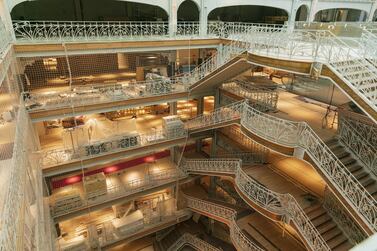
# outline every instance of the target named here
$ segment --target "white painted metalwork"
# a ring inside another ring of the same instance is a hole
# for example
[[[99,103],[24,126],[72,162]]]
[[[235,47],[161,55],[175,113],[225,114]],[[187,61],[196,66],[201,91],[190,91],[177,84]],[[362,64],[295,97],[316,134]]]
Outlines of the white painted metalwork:
[[[250,163],[266,163],[267,157],[270,151],[268,148],[262,145],[251,139],[241,132],[240,128],[233,126],[228,127],[224,127],[219,129],[222,134],[227,136],[228,138],[233,140],[246,148],[249,154],[249,156],[245,153],[241,153],[241,157],[238,153],[245,150],[233,145],[225,137],[223,138],[220,134],[216,143],[221,147],[230,152],[230,155],[235,155],[237,159],[241,159],[243,164]]]
[[[189,130],[194,130],[205,127],[212,126],[219,124],[236,120],[240,118],[240,115],[244,106],[244,101],[238,101],[240,102],[233,103],[231,104],[217,109],[213,112],[207,115],[203,114],[187,121],[184,126]]]
[[[158,144],[167,141],[186,138],[187,136],[187,131],[182,129],[172,129],[172,131],[166,136],[164,130],[157,130],[135,136],[129,136],[129,134],[124,135],[119,135],[102,140],[94,141],[89,144],[80,146],[78,148],[60,149],[47,150],[42,152],[42,164],[44,167],[48,167],[61,164],[95,157],[123,151],[129,149],[141,148],[150,145]]]
[[[350,112],[343,110],[338,110],[338,136],[341,143],[350,151],[356,156],[359,161],[377,177],[377,126],[368,118],[360,114]]]
[[[248,100],[250,105],[256,109],[264,112],[277,109],[278,93],[277,91],[268,89],[267,88],[257,87],[240,80],[236,80],[234,81],[222,84],[221,88],[238,96]]]
[[[11,42],[12,41],[12,37],[10,33],[7,31],[6,27],[2,21],[0,19],[0,58],[6,50],[6,49]]]
[[[144,220],[143,224],[137,225],[131,227],[125,231],[120,231],[115,228],[111,220],[103,222],[97,226],[101,228],[102,230],[101,235],[100,233],[95,241],[98,243],[90,243],[88,236],[84,240],[87,246],[95,244],[99,247],[103,248],[136,235],[148,235],[151,231],[155,231],[168,226],[174,225],[180,222],[187,220],[191,217],[192,213],[188,210],[180,210],[178,211],[174,210],[171,215],[164,215],[164,212],[156,212],[152,214],[143,211]],[[88,226],[85,226],[82,230],[82,232],[88,232]],[[63,247],[59,247],[59,242],[58,244],[58,250],[68,250]],[[67,241],[66,244],[70,244],[70,241]]]
[[[190,173],[232,174],[235,175],[235,179],[236,185],[245,197],[262,208],[274,214],[284,216],[287,222],[292,221],[293,223],[300,232],[312,250],[330,250],[327,244],[292,195],[288,194],[281,194],[274,192],[263,186],[252,178],[242,170],[242,161],[236,159],[232,160],[226,159],[192,159],[183,162],[183,169]]]
[[[55,205],[56,196],[54,195],[49,197],[53,217],[57,217],[69,214],[76,211],[89,207],[102,204],[107,202],[131,195],[150,189],[174,182],[178,179],[185,178],[186,174],[182,173],[178,168],[172,168],[168,169],[164,169],[157,172],[147,174],[142,178],[137,179],[129,181],[126,183],[121,182],[114,184],[109,184],[107,189],[107,193],[103,195],[92,198],[82,198],[82,202],[79,204],[73,205],[70,207],[66,207],[62,208]],[[117,175],[112,176],[112,175],[107,176],[110,182],[113,178],[117,179]]]
[[[241,118],[241,123],[243,127],[263,138],[275,143],[291,147],[300,147],[304,149],[320,170],[322,173],[343,196],[353,208],[363,219],[368,226],[373,230],[377,230],[377,202],[369,193],[349,171],[306,122],[294,122],[282,119],[266,114],[260,112],[249,106],[245,105]]]
[[[348,170],[343,164],[312,129],[306,122],[294,122],[282,119],[263,113],[244,103],[243,109],[239,102],[234,105],[237,115],[242,109],[241,120],[242,126],[258,136],[275,143],[293,148],[298,147],[304,149],[314,162],[322,173],[343,196],[353,208],[362,218],[372,231],[377,229],[377,202],[370,194]],[[221,108],[208,115],[206,120],[203,120],[202,127],[207,127],[227,120],[224,114],[229,114],[228,120],[233,119],[234,112],[223,113],[219,120],[217,115],[221,110]],[[195,123],[195,129],[200,128],[200,117],[192,119]],[[233,106],[229,105],[228,110]]]
[[[116,84],[101,84],[86,86],[76,86],[73,90],[61,91],[53,91],[46,94],[30,93],[23,93],[23,96],[27,97],[25,101],[29,111],[41,111],[55,109],[69,108],[73,106],[76,107],[102,104],[113,102],[124,101],[170,94],[186,92],[188,87],[174,80],[167,79],[169,80],[158,80],[138,82],[120,82]]]
[[[229,226],[230,230],[230,236],[233,243],[237,248],[238,250],[253,251],[260,251],[264,250],[251,241],[242,231],[237,224],[236,219],[237,212],[233,209],[214,203],[203,200],[189,196],[185,196],[187,207],[210,217],[214,217],[216,220],[220,220]]]
[[[189,233],[184,233],[178,240],[169,247],[167,251],[176,251],[180,250],[183,246],[188,245],[198,250],[213,251],[220,251],[223,249],[220,249],[197,237]]]
[[[158,39],[167,38],[169,35],[167,22],[142,22],[112,21],[108,22],[82,21],[13,21],[13,27],[17,41],[22,42],[34,43],[37,42],[48,42],[55,41],[59,42],[68,41],[76,42],[85,41],[94,41],[137,40],[149,39],[153,38]]]
[[[324,199],[323,206],[328,213],[345,235],[348,239],[353,245],[360,243],[367,238],[367,236],[354,221],[344,209],[340,206],[340,202],[327,187],[324,194]]]
[[[44,250],[48,249],[49,241],[47,238],[44,220],[43,205],[43,200],[41,192],[42,183],[41,174],[36,156],[33,153],[37,148],[34,137],[32,124],[23,105],[21,103],[17,111],[15,120],[17,124],[14,140],[12,158],[7,160],[0,160],[2,163],[3,184],[0,196],[2,200],[0,208],[1,215],[0,220],[0,250],[22,250],[29,249]],[[13,136],[9,135],[10,139]]]

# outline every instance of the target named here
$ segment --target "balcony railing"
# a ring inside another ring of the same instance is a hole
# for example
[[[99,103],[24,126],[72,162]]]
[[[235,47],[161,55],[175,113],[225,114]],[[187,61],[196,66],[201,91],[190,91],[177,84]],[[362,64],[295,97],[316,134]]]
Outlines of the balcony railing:
[[[198,22],[178,22],[175,27],[169,27],[169,22],[141,22],[119,21],[49,21],[29,21],[17,20],[13,22],[13,27],[17,41],[20,42],[36,43],[57,42],[109,41],[129,41],[151,39],[169,39],[169,37],[175,39],[201,36],[206,38],[217,37],[227,37],[231,35],[246,32],[251,28],[257,27],[261,31],[267,28],[270,29],[279,30],[283,25],[265,24],[260,24],[233,22],[208,22],[207,34],[200,34],[200,26]],[[175,33],[169,32],[169,28],[173,29]]]
[[[343,164],[320,138],[306,122],[295,122],[282,119],[263,113],[250,106],[245,102],[243,108],[239,101],[234,104],[234,111],[228,111],[232,109],[232,105],[228,105],[225,111],[222,107],[207,115],[205,121],[201,116],[188,121],[188,125],[193,125],[192,128],[197,129],[216,125],[225,121],[229,121],[235,118],[235,114],[241,113],[241,125],[249,131],[262,138],[277,144],[294,148],[298,147],[303,148],[322,173],[349,204],[359,215],[371,230],[377,231],[377,202],[370,194],[348,170]]]
[[[256,109],[264,112],[269,111],[273,111],[277,109],[278,96],[278,92],[264,88],[258,87],[254,87],[246,82],[235,80],[235,81],[227,83],[222,84],[221,88],[238,96],[248,100],[250,105]]]
[[[96,227],[102,229],[101,234],[94,239],[90,240],[90,236],[85,237],[81,239],[81,242],[70,241],[60,242],[58,248],[59,251],[78,250],[82,250],[85,246],[85,250],[90,248],[91,246],[104,247],[108,246],[131,237],[135,235],[147,235],[151,231],[155,229],[165,228],[167,224],[173,222],[173,224],[186,220],[191,216],[191,212],[187,210],[179,210],[181,211],[176,211],[169,215],[164,215],[163,213],[159,212],[152,215],[145,215],[142,224],[136,224],[127,228],[126,230],[121,231],[115,228],[111,220],[109,221],[103,222]],[[82,231],[89,233],[88,228],[86,228]]]
[[[226,159],[195,159],[191,160],[187,160],[182,163],[183,169],[190,173],[222,173],[235,175],[235,181],[238,188],[248,199],[262,208],[274,214],[284,216],[289,220],[292,220],[294,224],[300,232],[312,250],[330,250],[326,243],[292,195],[288,194],[280,194],[270,190],[254,180],[242,170],[241,161],[236,159],[232,160]]]
[[[42,166],[46,168],[57,165],[88,159],[95,157],[102,156],[127,150],[141,148],[147,146],[161,143],[177,139],[186,138],[187,134],[187,131],[182,129],[176,129],[169,132],[168,136],[164,130],[154,130],[156,131],[141,134],[131,135],[128,134],[124,135],[120,135],[104,140],[94,141],[89,144],[81,146],[77,148],[63,149],[56,149],[44,151],[42,153]]]
[[[123,83],[83,86],[75,86],[71,91],[64,91],[48,92],[47,94],[29,93],[24,93],[26,105],[29,111],[41,111],[67,108],[103,104],[114,102],[124,101],[145,98],[171,94],[180,93],[187,91],[187,87],[178,80],[157,80],[132,83]]]
[[[93,206],[98,205],[114,200],[128,196],[140,192],[167,184],[187,176],[177,168],[171,168],[169,169],[165,169],[155,173],[147,174],[142,178],[138,179],[132,180],[126,183],[120,181],[119,184],[115,184],[107,187],[107,191],[106,194],[98,196],[94,198],[81,198],[81,202],[62,207],[55,204],[57,198],[54,194],[50,198],[50,204],[52,211],[53,217],[58,217],[64,215],[83,209]],[[111,179],[111,175],[107,178]],[[114,176],[116,179],[117,175]]]
[[[176,251],[181,250],[182,246],[189,245],[193,247],[198,250],[215,251],[221,251],[222,249],[217,248],[213,246],[207,242],[193,235],[188,233],[184,233],[178,240],[169,247],[167,251]]]
[[[233,243],[239,250],[252,251],[260,251],[264,250],[254,243],[244,234],[237,224],[236,219],[237,212],[233,209],[220,205],[210,202],[189,196],[185,196],[186,203],[188,208],[201,212],[214,217],[217,219],[221,219],[224,223],[228,225],[230,229],[230,236]]]
[[[349,150],[356,156],[359,161],[377,177],[377,126],[368,118],[360,114],[350,112],[343,110],[339,110],[338,115],[339,121],[338,132],[338,136],[340,140],[346,147]]]

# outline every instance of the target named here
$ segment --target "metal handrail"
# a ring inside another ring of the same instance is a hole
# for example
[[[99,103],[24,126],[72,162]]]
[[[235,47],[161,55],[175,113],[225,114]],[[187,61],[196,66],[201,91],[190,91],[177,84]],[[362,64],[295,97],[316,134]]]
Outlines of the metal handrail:
[[[197,237],[189,233],[184,233],[178,240],[169,247],[167,251],[177,251],[185,245],[189,245],[193,247],[198,250],[215,251],[220,251],[222,250]]]
[[[363,220],[371,230],[377,231],[377,202],[344,165],[306,122],[295,122],[278,118],[268,114],[263,113],[250,106],[245,102],[242,108],[238,101],[236,107],[237,115],[241,109],[240,122],[242,126],[260,137],[275,143],[289,147],[299,147],[304,149],[321,171],[355,211],[360,215]],[[201,126],[206,127],[210,125],[215,126],[219,120],[215,117],[218,116],[221,107],[207,116],[207,121]],[[221,121],[226,121],[225,113],[221,115]],[[197,123],[196,128],[201,127]],[[234,114],[230,112],[226,114]]]
[[[249,200],[254,202],[260,207],[274,214],[280,215],[287,218],[288,221],[292,220],[294,224],[301,233],[312,250],[330,250],[327,244],[292,195],[288,194],[282,194],[274,192],[257,182],[242,170],[242,161],[238,159],[231,160],[229,159],[191,159],[184,162],[182,169],[189,173],[195,173],[199,172],[204,173],[226,173],[235,175],[235,183],[238,188]]]
[[[189,196],[185,195],[185,200],[188,208],[204,213],[207,215],[209,214],[217,218],[217,219],[221,219],[224,223],[228,225],[230,229],[230,236],[233,243],[239,250],[252,251],[260,251],[264,250],[254,243],[246,236],[237,224],[236,219],[237,212],[233,209],[214,203]]]

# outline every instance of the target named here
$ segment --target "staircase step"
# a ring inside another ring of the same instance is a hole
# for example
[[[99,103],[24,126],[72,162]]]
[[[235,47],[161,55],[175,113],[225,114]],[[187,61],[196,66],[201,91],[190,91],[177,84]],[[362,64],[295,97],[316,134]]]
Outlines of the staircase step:
[[[341,230],[338,228],[334,228],[322,234],[323,239],[327,242],[329,240],[335,237],[340,234],[342,234]]]
[[[339,160],[344,164],[342,165],[346,165],[344,166],[350,165],[356,163],[356,160],[350,155],[346,157]]]
[[[313,225],[316,226],[316,227],[326,223],[327,221],[331,220],[331,217],[329,215],[325,214],[322,215],[312,220]]]
[[[359,180],[367,176],[369,176],[369,175],[366,171],[361,168],[362,169],[356,170],[358,171],[352,172],[352,173],[355,178]]]
[[[353,245],[348,241],[346,241],[337,246],[333,248],[333,251],[347,251],[353,247]]]
[[[321,204],[317,204],[310,206],[304,209],[304,211],[307,215],[314,211],[315,211],[319,208],[322,208]]]
[[[311,221],[312,221],[321,216],[327,213],[326,212],[322,207],[320,207],[316,210],[314,210],[307,214],[307,215]]]
[[[368,176],[365,177],[359,180],[359,181],[363,187],[365,187],[374,183],[375,183],[375,180],[368,175]]]
[[[352,173],[357,171],[363,168],[362,167],[361,165],[360,165],[356,162],[353,163],[348,165],[345,165],[348,170]]]
[[[346,151],[343,149],[342,150],[334,151],[333,152],[335,156],[339,159],[342,159],[347,157],[350,156],[350,153]]]
[[[347,238],[342,234],[340,234],[328,241],[327,242],[327,243],[331,249],[332,249],[337,246],[347,241]]]
[[[333,221],[329,221],[321,225],[316,227],[318,231],[319,231],[321,235],[326,232],[331,230],[332,229],[337,227],[337,226]]]

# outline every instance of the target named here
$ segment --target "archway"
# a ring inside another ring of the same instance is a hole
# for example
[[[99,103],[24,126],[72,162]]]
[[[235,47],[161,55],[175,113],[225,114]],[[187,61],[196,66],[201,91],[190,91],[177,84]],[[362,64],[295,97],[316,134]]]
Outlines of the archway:
[[[288,14],[285,10],[277,8],[264,6],[252,5],[240,5],[238,6],[230,6],[217,8],[211,11],[208,16],[208,20],[213,21],[243,22],[264,23],[273,23],[282,24],[288,20]]]
[[[200,12],[198,7],[196,3],[190,0],[185,0],[179,7],[177,13],[177,17],[178,21],[199,21],[199,14]]]
[[[297,11],[296,14],[295,21],[307,21],[308,15],[308,7],[305,5],[301,5]]]
[[[318,11],[315,16],[315,21],[320,22],[350,22],[365,21],[367,14],[365,11],[356,9],[336,8],[332,8],[334,9],[326,9]]]
[[[157,6],[146,4],[124,1],[108,0],[110,1],[96,0],[75,0],[71,1],[63,0],[37,0],[22,2],[14,7],[11,12],[11,16],[13,20],[45,20],[68,21],[168,21],[168,15],[165,10]]]

